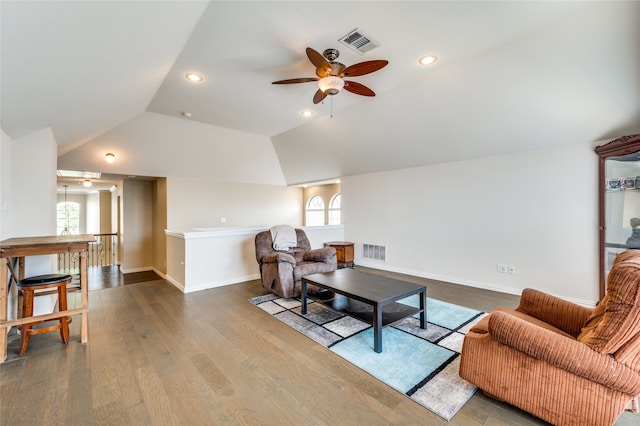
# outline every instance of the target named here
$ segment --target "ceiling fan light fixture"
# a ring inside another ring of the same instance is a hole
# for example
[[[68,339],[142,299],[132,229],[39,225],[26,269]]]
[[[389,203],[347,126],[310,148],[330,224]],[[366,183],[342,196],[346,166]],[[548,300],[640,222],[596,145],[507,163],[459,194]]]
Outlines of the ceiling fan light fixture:
[[[320,90],[324,93],[328,95],[334,95],[338,93],[344,87],[345,83],[343,79],[339,77],[335,76],[327,76],[318,80],[318,86]]]

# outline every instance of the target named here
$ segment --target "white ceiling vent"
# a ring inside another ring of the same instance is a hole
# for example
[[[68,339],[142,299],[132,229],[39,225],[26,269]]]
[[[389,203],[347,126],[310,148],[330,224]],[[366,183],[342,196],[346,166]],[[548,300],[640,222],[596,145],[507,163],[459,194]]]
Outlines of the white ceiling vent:
[[[339,42],[362,54],[363,54],[379,46],[379,44],[374,41],[369,37],[364,35],[360,30],[356,28],[350,32],[346,35],[339,39]]]

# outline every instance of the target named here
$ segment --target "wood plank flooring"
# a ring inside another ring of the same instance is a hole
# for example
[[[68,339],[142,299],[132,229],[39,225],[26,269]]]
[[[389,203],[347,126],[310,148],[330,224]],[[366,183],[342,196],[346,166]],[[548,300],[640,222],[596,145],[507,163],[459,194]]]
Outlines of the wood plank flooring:
[[[210,425],[227,424],[252,425],[443,425],[448,423],[418,404],[378,381],[321,346],[249,304],[248,299],[265,293],[257,280],[184,295],[166,281],[153,279],[133,284],[108,286],[90,292],[89,343],[80,344],[80,318],[74,318],[71,327],[71,343],[65,346],[56,332],[33,336],[26,355],[17,357],[18,336],[10,335],[9,360],[0,366],[0,425]],[[493,400],[478,392],[448,424],[455,425],[541,425],[545,423],[513,407]],[[498,306],[515,307],[518,297],[411,277],[399,276],[405,279],[428,283],[428,296],[486,311]],[[640,425],[640,417],[626,412],[616,426]]]
[[[120,271],[119,266],[115,265],[108,265],[110,266],[94,267],[90,267],[88,270],[88,282],[90,291],[101,289],[114,287],[141,282],[157,280],[161,278],[153,271],[146,271],[123,274]]]

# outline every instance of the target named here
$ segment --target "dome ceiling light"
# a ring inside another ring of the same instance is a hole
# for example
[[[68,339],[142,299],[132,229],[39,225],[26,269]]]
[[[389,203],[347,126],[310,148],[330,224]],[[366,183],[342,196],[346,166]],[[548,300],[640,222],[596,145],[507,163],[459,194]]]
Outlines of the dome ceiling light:
[[[326,95],[334,95],[340,92],[345,85],[345,83],[343,79],[336,76],[327,76],[318,80],[318,86],[321,91]]]

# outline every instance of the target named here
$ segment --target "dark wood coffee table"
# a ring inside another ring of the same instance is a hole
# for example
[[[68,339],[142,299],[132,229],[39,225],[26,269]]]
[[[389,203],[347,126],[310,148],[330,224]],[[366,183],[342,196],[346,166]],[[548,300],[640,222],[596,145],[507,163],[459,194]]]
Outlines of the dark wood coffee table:
[[[348,300],[340,300],[338,296],[327,298],[319,297],[318,301],[329,305],[333,308],[372,324],[374,329],[374,351],[378,353],[382,352],[382,328],[408,316],[420,313],[420,325],[422,329],[426,329],[426,286],[411,283],[347,268],[332,272],[315,274],[303,276],[301,282],[301,292],[302,302],[301,313],[306,315],[307,307],[307,285],[312,285],[325,289],[334,294],[345,296]],[[420,301],[420,307],[418,308],[395,302],[418,293]]]

